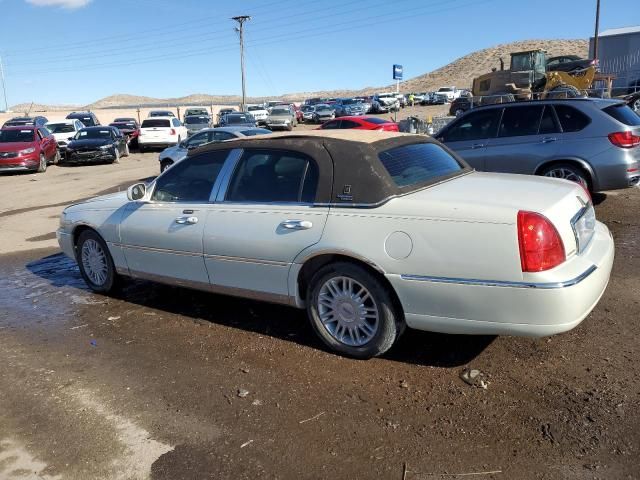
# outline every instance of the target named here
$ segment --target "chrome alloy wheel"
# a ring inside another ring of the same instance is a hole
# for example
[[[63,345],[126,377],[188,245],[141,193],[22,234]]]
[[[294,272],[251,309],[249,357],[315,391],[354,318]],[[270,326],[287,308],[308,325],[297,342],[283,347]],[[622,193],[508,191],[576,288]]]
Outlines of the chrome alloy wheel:
[[[364,286],[351,278],[342,276],[331,278],[322,285],[317,300],[318,313],[323,325],[333,338],[346,345],[359,347],[366,344],[374,337],[378,330],[380,322],[378,308],[372,296]]]
[[[564,179],[578,183],[586,187],[588,186],[585,179],[573,170],[561,167],[555,168],[548,171],[543,175],[547,177]]]
[[[107,279],[108,267],[106,255],[101,245],[95,239],[88,239],[83,243],[81,251],[81,258],[83,267],[87,275],[94,284],[98,286],[104,285]]]

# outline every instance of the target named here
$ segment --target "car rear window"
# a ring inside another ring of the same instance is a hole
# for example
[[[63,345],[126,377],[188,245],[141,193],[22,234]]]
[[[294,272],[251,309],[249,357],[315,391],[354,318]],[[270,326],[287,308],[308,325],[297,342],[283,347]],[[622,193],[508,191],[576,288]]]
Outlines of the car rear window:
[[[209,122],[209,117],[205,116],[187,116],[185,120],[186,125],[187,124],[208,124]]]
[[[437,144],[429,143],[417,143],[394,148],[380,153],[379,158],[383,165],[398,187],[406,187],[420,184],[453,174],[464,169],[457,160]]]
[[[603,111],[618,121],[626,125],[631,126],[640,126],[640,116],[625,104],[615,104],[617,105],[612,105],[603,109]]]
[[[147,119],[142,122],[141,128],[166,127],[170,127],[170,120],[166,119]]]

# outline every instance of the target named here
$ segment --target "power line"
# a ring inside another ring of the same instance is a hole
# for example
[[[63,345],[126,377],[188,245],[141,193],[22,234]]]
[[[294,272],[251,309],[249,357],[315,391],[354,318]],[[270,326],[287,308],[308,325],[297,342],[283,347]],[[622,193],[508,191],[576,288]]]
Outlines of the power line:
[[[388,24],[392,21],[396,21],[414,17],[415,13],[408,15],[402,15],[398,17],[392,17],[387,14],[383,14],[362,18],[354,25],[352,21],[342,22],[333,25],[348,25],[342,28],[328,29],[324,26],[313,27],[298,31],[289,31],[285,33],[269,37],[258,38],[247,43],[248,48],[257,44],[261,46],[280,43],[284,41],[290,41],[291,37],[300,39],[323,36],[348,30],[354,30],[381,24]],[[183,53],[158,55],[150,57],[144,57],[140,60],[92,64],[79,67],[57,69],[45,71],[39,70],[17,72],[23,75],[32,74],[78,72],[118,66],[128,66],[151,63],[173,59],[180,59],[192,57],[209,55],[213,52],[219,52],[233,50],[236,47],[220,45],[219,47],[198,49]],[[427,6],[431,13],[439,13],[454,9],[467,7],[489,2],[493,0],[478,0],[467,3],[455,5],[445,8],[433,10],[432,6],[440,4],[451,4],[453,1],[445,1]],[[405,10],[405,13],[425,9],[424,5],[415,9]],[[369,22],[364,21],[380,18],[383,20]],[[317,33],[308,33],[315,30],[322,30]]]

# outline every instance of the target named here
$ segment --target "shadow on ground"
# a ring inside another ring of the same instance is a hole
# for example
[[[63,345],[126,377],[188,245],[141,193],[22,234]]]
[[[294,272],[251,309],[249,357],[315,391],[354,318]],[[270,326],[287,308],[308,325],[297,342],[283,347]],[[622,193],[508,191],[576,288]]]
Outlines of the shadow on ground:
[[[290,307],[160,284],[141,280],[127,280],[120,291],[112,296],[124,302],[190,318],[198,322],[209,322],[269,336],[313,348],[327,350],[308,324],[305,311]],[[468,363],[488,347],[496,337],[490,336],[448,335],[407,329],[392,350],[385,355],[387,359],[400,362],[440,367],[457,367]],[[47,281],[56,288],[65,286],[85,291],[87,288],[81,278],[77,267],[73,261],[59,253],[28,263],[27,268],[30,272]]]

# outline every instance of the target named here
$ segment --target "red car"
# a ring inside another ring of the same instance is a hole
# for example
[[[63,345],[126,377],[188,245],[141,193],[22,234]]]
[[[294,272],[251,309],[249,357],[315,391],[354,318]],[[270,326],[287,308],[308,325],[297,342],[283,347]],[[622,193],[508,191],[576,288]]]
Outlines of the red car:
[[[60,158],[56,140],[45,127],[27,126],[4,127],[0,131],[0,171],[31,171],[44,172],[50,162],[57,163]]]
[[[317,129],[352,129],[367,130],[390,131],[399,132],[398,124],[394,122],[377,117],[369,116],[345,116],[324,123]]]

